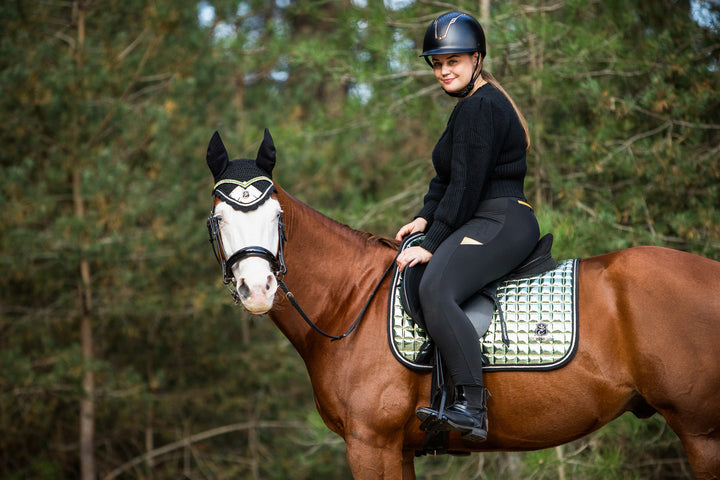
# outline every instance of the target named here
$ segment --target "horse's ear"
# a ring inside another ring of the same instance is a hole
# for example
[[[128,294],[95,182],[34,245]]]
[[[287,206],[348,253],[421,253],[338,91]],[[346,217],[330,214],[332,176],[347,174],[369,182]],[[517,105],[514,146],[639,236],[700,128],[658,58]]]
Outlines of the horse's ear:
[[[221,176],[227,168],[229,163],[229,159],[227,151],[218,132],[216,130],[209,143],[207,153],[207,164],[214,177],[215,181],[218,181]]]
[[[273,140],[267,127],[264,132],[264,139],[259,148],[256,160],[256,165],[268,173],[272,176],[272,172],[275,165],[276,157],[276,151]]]

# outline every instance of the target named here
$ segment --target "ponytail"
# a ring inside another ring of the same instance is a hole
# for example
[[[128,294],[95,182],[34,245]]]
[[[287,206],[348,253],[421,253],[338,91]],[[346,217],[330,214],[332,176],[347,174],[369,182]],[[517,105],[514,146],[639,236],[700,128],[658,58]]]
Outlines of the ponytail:
[[[510,102],[516,113],[520,121],[525,133],[526,143],[526,152],[528,152],[530,147],[530,143],[529,130],[527,122],[525,118],[510,95],[509,95],[492,74],[482,69],[481,74],[482,79],[491,84],[503,93]]]

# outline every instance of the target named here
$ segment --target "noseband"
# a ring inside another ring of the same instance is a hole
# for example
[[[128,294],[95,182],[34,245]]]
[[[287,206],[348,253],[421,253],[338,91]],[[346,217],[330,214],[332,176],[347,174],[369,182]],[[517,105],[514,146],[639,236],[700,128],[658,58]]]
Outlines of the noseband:
[[[282,214],[278,213],[278,235],[279,239],[278,250],[278,254],[275,255],[267,249],[261,246],[250,246],[239,249],[226,258],[219,225],[219,220],[215,213],[215,207],[214,204],[207,220],[207,225],[210,243],[216,258],[221,266],[221,271],[224,284],[228,285],[232,284],[235,288],[230,287],[229,290],[236,304],[240,302],[240,297],[237,291],[237,286],[235,278],[232,272],[234,265],[249,257],[258,257],[264,259],[270,264],[273,274],[280,282],[287,270],[284,258],[284,245],[286,241],[286,236]]]

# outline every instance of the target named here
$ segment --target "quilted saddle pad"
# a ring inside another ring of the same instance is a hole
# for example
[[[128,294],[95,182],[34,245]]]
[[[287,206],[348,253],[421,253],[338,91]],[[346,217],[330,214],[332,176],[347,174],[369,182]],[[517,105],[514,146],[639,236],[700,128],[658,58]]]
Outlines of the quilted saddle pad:
[[[510,370],[547,370],[558,368],[568,362],[576,352],[578,335],[576,300],[577,280],[577,259],[561,261],[556,268],[542,274],[503,281],[497,287],[497,299],[505,325],[509,346],[503,342],[501,316],[496,307],[489,330],[480,339],[487,371]],[[402,276],[396,269],[393,276],[388,305],[388,337],[391,349],[396,358],[404,365],[415,370],[428,371],[432,369],[432,364],[423,364],[416,361],[422,345],[429,340],[426,332],[405,313],[400,300],[400,287]]]

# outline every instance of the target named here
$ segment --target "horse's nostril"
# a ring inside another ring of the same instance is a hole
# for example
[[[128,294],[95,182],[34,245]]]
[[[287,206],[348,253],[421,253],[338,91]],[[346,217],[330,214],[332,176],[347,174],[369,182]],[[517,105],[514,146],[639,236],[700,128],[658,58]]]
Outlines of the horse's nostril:
[[[246,299],[249,298],[250,294],[250,290],[248,286],[246,284],[244,280],[241,280],[239,285],[237,288],[238,293],[241,297]]]
[[[266,289],[266,291],[269,291],[272,287],[272,282],[274,277],[273,277],[269,275],[267,278]]]

